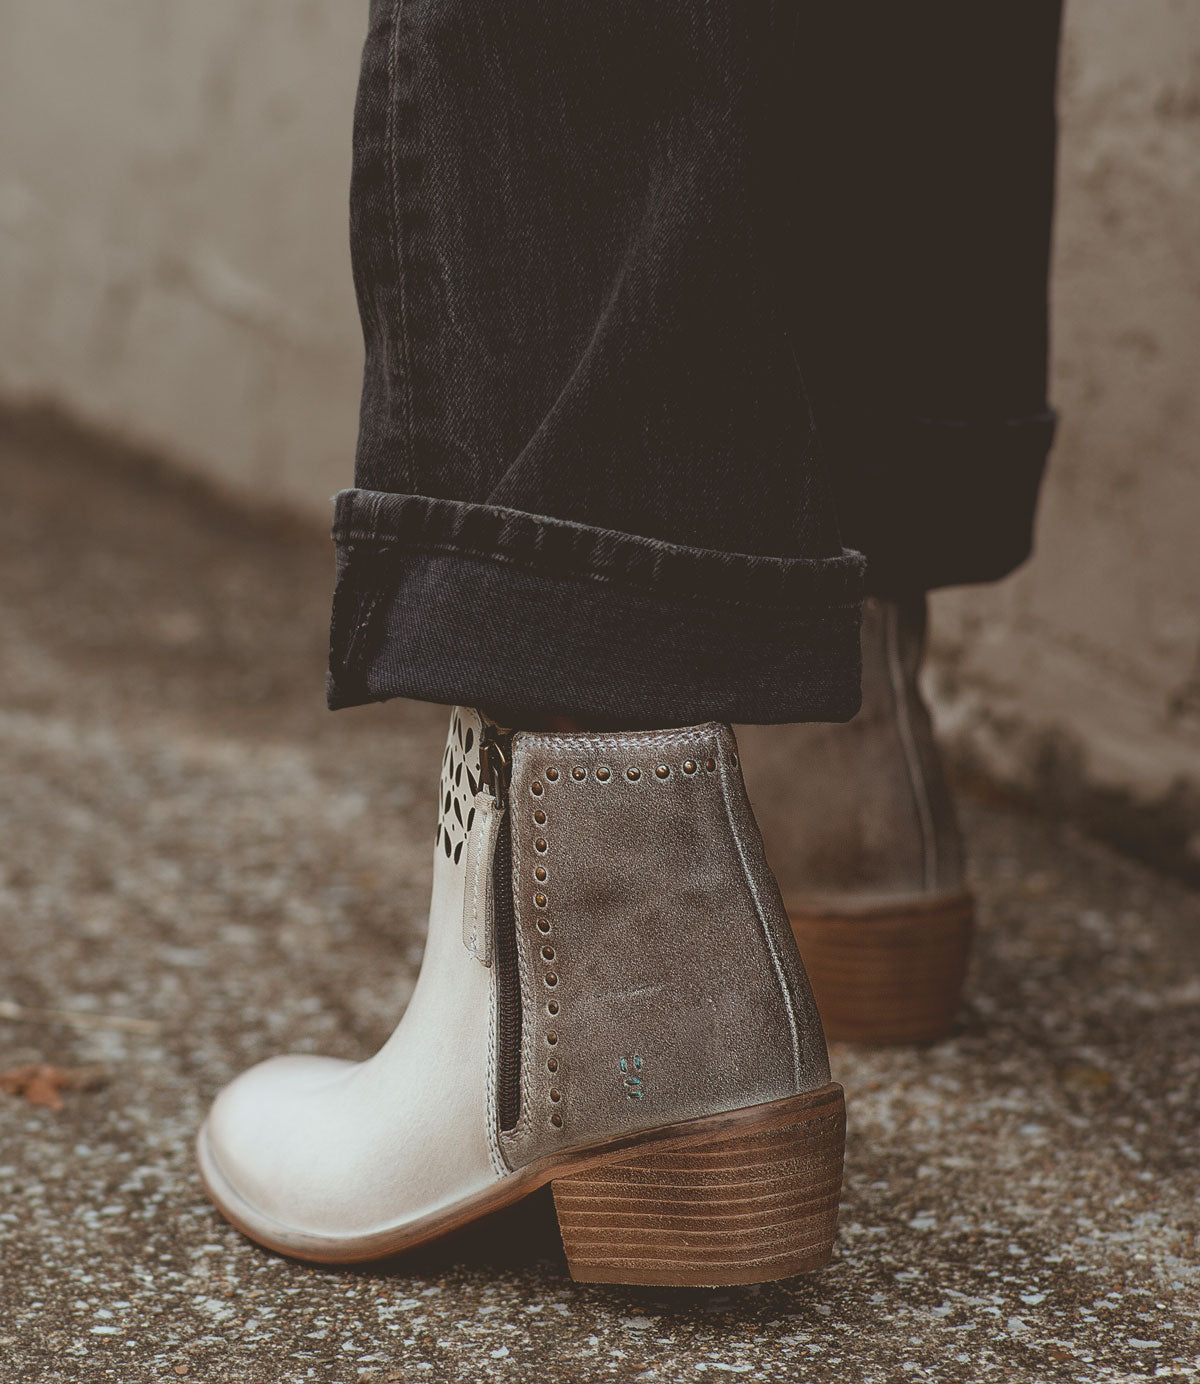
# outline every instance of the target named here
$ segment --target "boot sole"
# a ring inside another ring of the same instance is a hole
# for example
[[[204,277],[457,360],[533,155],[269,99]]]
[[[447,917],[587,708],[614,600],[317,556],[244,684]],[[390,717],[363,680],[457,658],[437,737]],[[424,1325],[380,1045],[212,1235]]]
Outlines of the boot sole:
[[[832,1256],[842,1179],[845,1136],[845,1112],[843,1088],[834,1083],[801,1095],[600,1143],[533,1163],[483,1191],[429,1216],[361,1236],[346,1238],[313,1236],[261,1216],[228,1184],[209,1149],[206,1125],[196,1141],[200,1170],[208,1194],[222,1215],[250,1239],[281,1254],[317,1263],[355,1263],[388,1257],[424,1245],[514,1203],[550,1182],[570,1273],[576,1281],[651,1286],[711,1287],[772,1281],[823,1267]]]
[[[835,910],[789,911],[793,931],[805,964],[828,1039],[879,1046],[932,1042],[952,1033],[961,1004],[973,930],[974,906],[971,894],[962,893],[854,913]]]

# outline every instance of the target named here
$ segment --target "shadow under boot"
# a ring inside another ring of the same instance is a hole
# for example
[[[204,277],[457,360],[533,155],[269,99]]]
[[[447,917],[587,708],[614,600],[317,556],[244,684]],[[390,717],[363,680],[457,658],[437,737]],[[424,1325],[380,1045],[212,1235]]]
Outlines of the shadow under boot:
[[[964,884],[964,849],[929,713],[918,684],[926,631],[926,602],[922,595],[904,603],[869,599],[862,614],[863,704],[851,723],[738,727],[745,780],[830,1039],[881,1044],[932,1041],[951,1032],[959,1009],[973,925],[973,901]]]

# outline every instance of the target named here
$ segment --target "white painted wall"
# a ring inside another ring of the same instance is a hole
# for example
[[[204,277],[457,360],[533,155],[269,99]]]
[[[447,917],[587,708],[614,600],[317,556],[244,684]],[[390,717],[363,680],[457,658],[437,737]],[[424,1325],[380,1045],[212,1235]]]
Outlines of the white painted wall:
[[[235,488],[270,494],[320,514],[350,472],[362,354],[348,260],[347,212],[351,116],[366,7],[360,0],[0,0],[0,393],[11,399],[50,400],[98,427],[150,446]]]

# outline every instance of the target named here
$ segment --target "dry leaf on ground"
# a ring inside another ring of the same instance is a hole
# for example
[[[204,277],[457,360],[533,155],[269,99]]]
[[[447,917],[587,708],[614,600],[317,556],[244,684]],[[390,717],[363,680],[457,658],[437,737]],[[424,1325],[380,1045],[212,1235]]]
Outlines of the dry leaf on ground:
[[[78,1090],[93,1090],[104,1084],[106,1077],[103,1069],[95,1067],[64,1068],[46,1064],[31,1063],[19,1066],[0,1073],[0,1090],[24,1098],[29,1104],[57,1111],[63,1108],[62,1091],[69,1089]]]

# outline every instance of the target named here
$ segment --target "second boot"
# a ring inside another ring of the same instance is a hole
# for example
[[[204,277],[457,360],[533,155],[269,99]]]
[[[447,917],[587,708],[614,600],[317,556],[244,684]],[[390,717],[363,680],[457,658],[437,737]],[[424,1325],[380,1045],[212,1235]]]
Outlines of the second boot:
[[[920,595],[905,601],[867,600],[862,613],[863,699],[860,714],[848,724],[738,727],[747,785],[829,1038],[883,1044],[932,1041],[950,1033],[960,1007],[973,925],[973,902],[964,880],[964,849],[946,777],[919,682],[926,632],[926,598]]]

